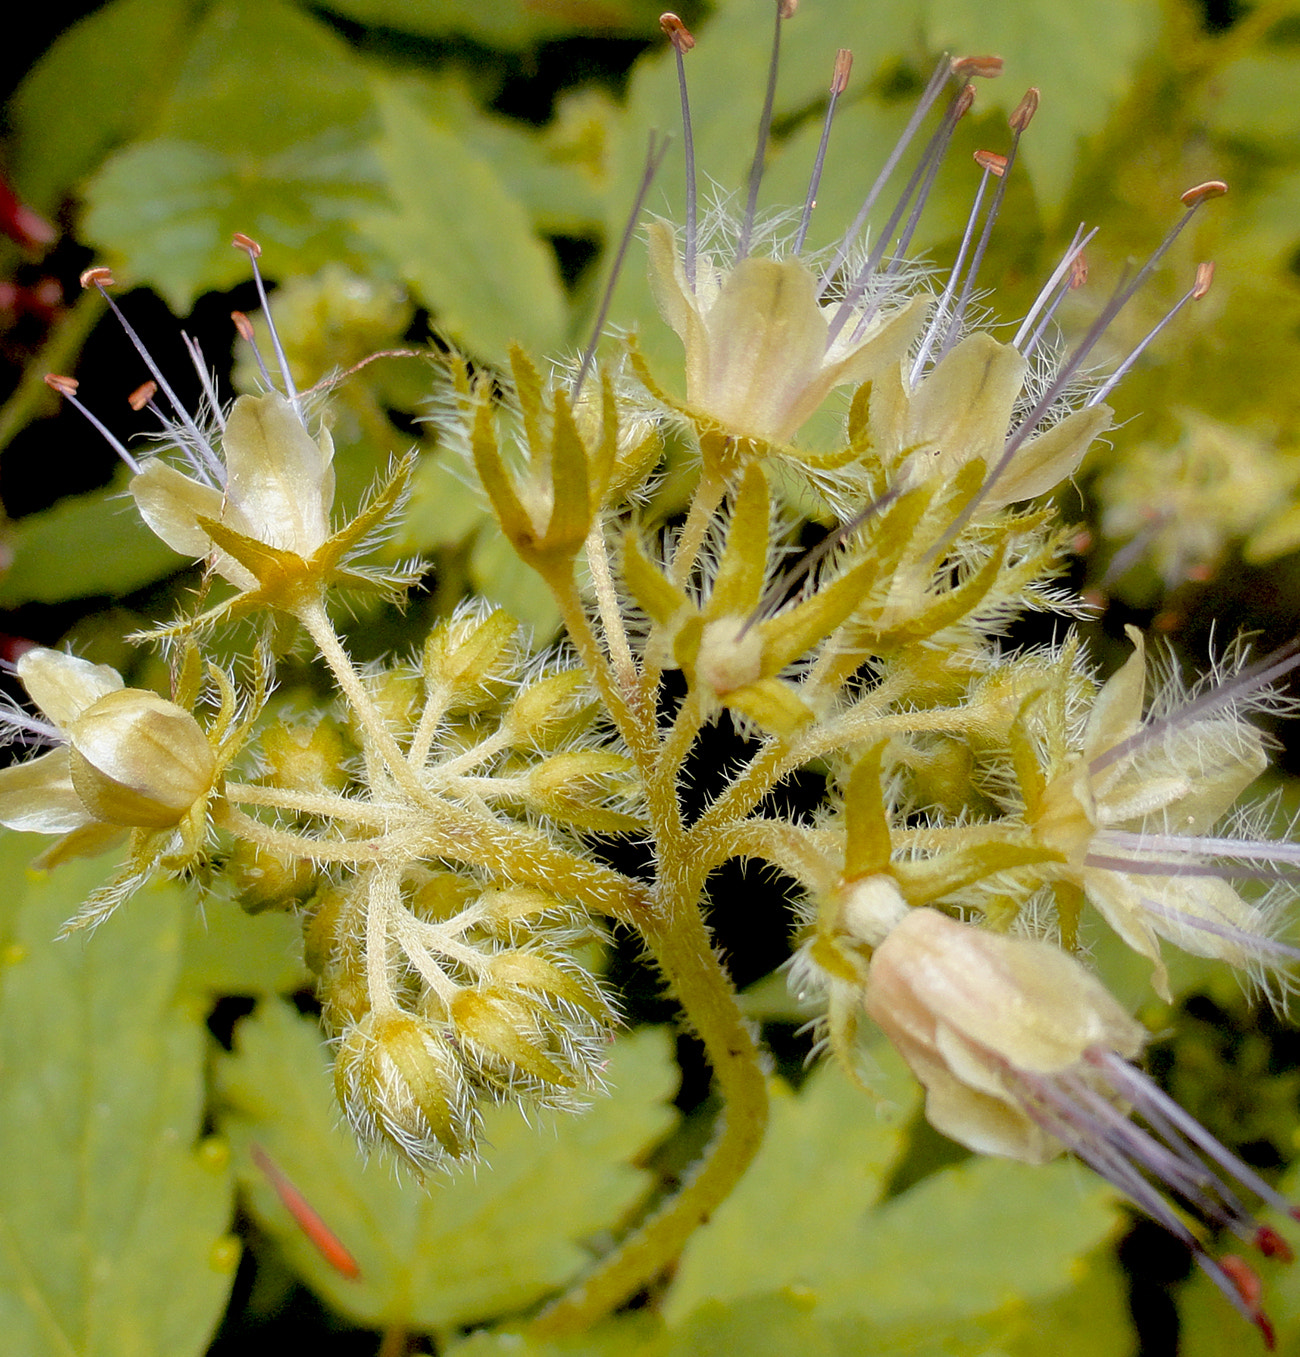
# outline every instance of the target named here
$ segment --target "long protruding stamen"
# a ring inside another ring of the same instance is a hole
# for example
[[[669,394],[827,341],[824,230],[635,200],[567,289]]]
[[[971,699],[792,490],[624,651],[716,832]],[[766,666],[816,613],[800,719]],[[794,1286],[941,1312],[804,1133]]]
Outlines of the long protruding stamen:
[[[213,418],[224,435],[225,429],[225,418],[221,403],[210,373],[204,360],[199,343],[183,331],[181,337],[194,367]]]
[[[1049,326],[1053,323],[1057,312],[1068,295],[1086,284],[1089,274],[1087,259],[1082,248],[1097,233],[1095,229],[1083,237],[1077,251],[1072,251],[1069,260],[1069,275],[1059,282],[1043,309],[1041,318],[1021,350],[1022,356],[1027,360],[1031,359],[1042,344]]]
[[[1214,269],[1212,261],[1198,265],[1194,283],[1166,313],[1162,319],[1148,331],[1099,389],[1090,396],[1086,404],[1092,406],[1100,403],[1130,370],[1153,340],[1157,337],[1190,301],[1199,300],[1207,294],[1212,284]]]
[[[240,338],[248,345],[261,374],[263,381],[268,388],[274,388],[274,383],[256,338],[256,332],[251,320],[244,312],[236,310],[230,313],[230,318]]]
[[[603,333],[617,283],[649,190],[669,146],[669,137],[658,138],[653,130],[649,135],[646,158],[640,185],[621,238],[593,328],[592,334],[571,387],[570,400],[576,401],[593,362],[596,350]]]
[[[1021,137],[1030,124],[1039,104],[1039,90],[1032,86],[1011,114],[1009,121],[1013,134],[1011,146],[1005,159],[996,170],[998,184],[984,221],[979,241],[976,247],[957,303],[949,322],[949,329],[935,361],[938,361],[949,351],[959,337],[966,312],[974,292],[975,283],[1003,202]]]
[[[994,162],[979,160],[981,153],[977,153],[977,163],[981,164],[983,171],[967,220],[959,248],[943,292],[935,306],[934,319],[927,330],[924,342],[912,366],[909,383],[914,386],[927,364],[940,330],[951,313],[951,305],[974,235],[974,231],[990,176],[996,172]]]
[[[966,84],[953,98],[938,129],[932,135],[894,209],[881,231],[873,248],[840,302],[828,327],[827,347],[833,344],[865,292],[898,227],[913,196],[922,184],[929,185],[946,151],[957,122],[970,107],[974,96],[973,86]]]
[[[64,398],[92,425],[109,444],[117,455],[133,474],[140,472],[140,465],[121,441],[75,396],[79,384],[76,379],[65,375],[49,373],[43,377],[45,384]]]
[[[1012,347],[1025,352],[1021,347],[1042,310],[1051,305],[1052,298],[1069,290],[1075,270],[1075,261],[1082,257],[1083,251],[1100,229],[1095,227],[1085,233],[1085,226],[1082,222],[1077,229],[1064,255],[1041,289],[1033,304],[1026,314],[1012,342]]]
[[[1187,191],[1181,198],[1186,210],[1144,264],[1125,285],[1117,289],[1034,407],[1007,440],[1001,455],[990,471],[979,491],[966,505],[940,540],[927,554],[927,559],[933,559],[958,535],[990,492],[1019,449],[1034,432],[1065,389],[1079,374],[1087,357],[1114,320],[1144,283],[1187,226],[1203,202],[1227,192],[1227,185],[1219,181],[1208,181]]]
[[[793,254],[797,257],[802,253],[825,164],[831,126],[839,99],[846,89],[852,67],[852,52],[842,48],[837,51],[829,93],[829,99],[818,149],[815,159],[799,227],[793,245]]]
[[[771,127],[779,65],[782,22],[794,12],[797,0],[776,0],[774,31],[766,90],[749,178],[746,208],[736,249],[736,262],[743,260],[748,254],[756,215],[758,194],[763,173]]]
[[[683,55],[694,48],[695,39],[678,16],[670,11],[660,15],[660,25],[674,49],[680,94],[685,166],[685,221],[684,268],[688,287],[695,292],[698,220],[697,201],[697,181],[692,124]]]
[[[108,305],[130,341],[144,361],[150,373],[166,396],[179,421],[192,437],[196,448],[200,448],[218,464],[220,460],[189,412],[177,396],[140,337],[106,289],[115,284],[111,270],[103,266],[96,266],[84,271],[79,279],[83,287],[95,287]]]
[[[885,186],[927,116],[938,100],[951,77],[955,77],[964,82],[967,76],[980,75],[992,78],[1001,72],[1001,59],[993,57],[949,59],[945,57],[939,62],[901,135],[882,167],[819,282],[817,293],[819,300],[836,276],[859,238],[868,218]]]
[[[1131,735],[1103,752],[1089,763],[1089,772],[1094,774],[1136,751],[1149,742],[1163,738],[1173,730],[1204,718],[1208,714],[1242,700],[1288,674],[1300,665],[1300,638],[1295,638],[1254,664],[1245,667],[1216,687],[1211,688],[1169,715],[1147,723]]]
[[[176,436],[176,426],[165,414],[153,399],[157,391],[157,384],[151,380],[140,386],[128,396],[128,403],[136,413],[146,410],[156,418],[165,434],[171,435],[167,447],[175,447],[182,455],[200,481],[212,487],[224,490],[226,480],[224,467],[220,462],[209,458],[205,446],[195,446],[184,439]]]
[[[287,358],[275,325],[258,262],[261,251],[261,245],[246,234],[236,232],[232,238],[232,246],[246,253],[250,261],[256,288],[281,373],[285,394],[302,420],[302,414],[299,396],[291,374]]]
[[[1153,852],[1243,861],[1262,861],[1286,864],[1300,869],[1300,845],[1286,840],[1251,840],[1204,836],[1191,836],[1106,829],[1102,841],[1108,845],[1143,853]],[[1175,871],[1179,863],[1167,864]]]

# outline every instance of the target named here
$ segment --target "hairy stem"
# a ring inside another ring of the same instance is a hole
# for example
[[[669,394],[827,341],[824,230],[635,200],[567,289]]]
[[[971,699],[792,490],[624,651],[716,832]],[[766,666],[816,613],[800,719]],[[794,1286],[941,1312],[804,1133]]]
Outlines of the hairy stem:
[[[768,1117],[767,1086],[753,1035],[736,1002],[735,991],[711,947],[703,921],[694,903],[681,902],[661,917],[657,911],[646,920],[642,932],[704,1045],[725,1104],[721,1128],[698,1167],[678,1193],[630,1234],[569,1293],[552,1304],[530,1325],[533,1336],[550,1337],[582,1332],[669,1268],[693,1232],[706,1221],[732,1192],[762,1143]]]

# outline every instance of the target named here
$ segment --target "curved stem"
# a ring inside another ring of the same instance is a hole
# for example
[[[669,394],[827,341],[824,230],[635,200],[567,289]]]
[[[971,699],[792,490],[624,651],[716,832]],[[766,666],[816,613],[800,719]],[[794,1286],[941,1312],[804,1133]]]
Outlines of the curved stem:
[[[529,1326],[533,1337],[549,1337],[581,1332],[669,1268],[693,1232],[708,1219],[734,1189],[762,1143],[768,1116],[767,1085],[752,1032],[737,1004],[734,989],[712,949],[702,920],[694,904],[682,904],[663,917],[657,914],[645,921],[643,933],[706,1049],[725,1106],[722,1127],[695,1173],[674,1197],[634,1231],[568,1294],[552,1304]]]

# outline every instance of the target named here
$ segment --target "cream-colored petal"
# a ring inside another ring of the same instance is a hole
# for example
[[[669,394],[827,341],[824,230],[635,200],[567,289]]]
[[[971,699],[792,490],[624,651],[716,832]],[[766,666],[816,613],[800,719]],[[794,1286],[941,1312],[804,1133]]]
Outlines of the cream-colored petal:
[[[868,977],[866,1010],[888,1032],[892,1013],[918,1009],[1020,1071],[1055,1074],[1074,1065],[1089,1048],[1099,1046],[1131,1057],[1141,1049],[1146,1034],[1095,978],[1074,959],[1049,943],[994,934],[950,919],[933,909],[916,909],[895,928],[875,952]],[[909,1020],[914,1031],[923,1029],[914,1016]]]
[[[1099,405],[1075,411],[1044,432],[1026,441],[1016,452],[985,498],[985,504],[992,509],[1046,494],[1074,474],[1094,440],[1112,426],[1113,416],[1109,407]]]
[[[919,296],[911,299],[907,305],[873,325],[866,335],[845,352],[842,342],[837,341],[814,380],[810,382],[791,407],[790,421],[796,430],[820,408],[831,391],[844,384],[859,385],[889,371],[898,372],[900,383],[902,365],[923,327],[932,304],[930,297]]]
[[[161,828],[176,824],[211,787],[217,764],[210,743],[194,717],[178,705],[150,691],[130,688],[107,695],[69,726],[70,772],[78,796],[97,819],[121,825]]]
[[[1126,945],[1139,955],[1147,958],[1152,964],[1152,986],[1158,996],[1166,1002],[1172,1002],[1168,972],[1161,955],[1158,937],[1146,912],[1141,905],[1140,881],[1127,874],[1099,869],[1087,869],[1082,873],[1081,882],[1087,898]]]
[[[96,664],[63,652],[36,646],[21,656],[16,666],[18,676],[31,697],[49,719],[62,729],[100,698],[125,686],[122,677],[109,666]]]
[[[246,535],[308,559],[329,536],[329,516],[334,486],[330,442],[319,443],[308,434],[292,404],[276,391],[259,396],[238,398],[228,418],[223,443],[227,472],[225,524]]]
[[[750,257],[731,269],[717,298],[705,317],[706,345],[697,365],[688,352],[688,401],[735,431],[772,441],[786,441],[798,428],[791,414],[804,389],[820,374],[827,344],[827,324],[816,299],[815,282],[810,272],[795,260],[780,261]]]
[[[1143,635],[1136,627],[1126,626],[1126,633],[1134,647],[1134,652],[1120,669],[1103,685],[1096,698],[1084,732],[1083,751],[1085,759],[1093,760],[1137,731],[1141,723],[1146,677]]]
[[[1243,899],[1230,883],[1216,876],[1188,875],[1164,878],[1144,876],[1129,878],[1152,929],[1177,947],[1193,955],[1222,960],[1245,970],[1270,957],[1267,944],[1273,937],[1260,910]]]
[[[132,478],[129,487],[141,516],[147,525],[163,542],[182,555],[196,559],[206,557],[212,548],[212,542],[196,521],[201,517],[217,521],[221,519],[225,500],[221,490],[198,483],[159,459],[153,459],[145,464],[139,473]]]
[[[649,278],[654,299],[662,317],[685,344],[689,340],[691,323],[697,309],[695,300],[687,287],[673,229],[665,222],[656,220],[647,227],[647,242],[649,262]]]
[[[61,747],[29,761],[0,770],[0,824],[14,830],[47,834],[67,834],[92,823],[93,819],[74,791],[69,771],[69,749]]]
[[[905,436],[908,444],[937,452],[939,474],[949,476],[973,459],[980,458],[991,465],[1005,444],[1012,411],[1022,389],[1028,363],[1014,348],[998,342],[985,332],[975,332],[958,343],[920,383],[910,402]]]

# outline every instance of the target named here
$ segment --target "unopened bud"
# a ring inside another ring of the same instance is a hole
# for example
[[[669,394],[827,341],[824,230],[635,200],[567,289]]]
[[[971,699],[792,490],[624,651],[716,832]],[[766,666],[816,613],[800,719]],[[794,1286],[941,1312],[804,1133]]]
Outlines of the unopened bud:
[[[216,766],[215,756],[205,733],[188,711],[148,690],[125,688],[107,694],[86,708],[68,727],[71,777],[78,796],[91,814],[106,823],[148,828],[166,828],[177,824],[212,787]]]
[[[451,618],[435,629],[425,644],[423,658],[424,679],[431,696],[442,702],[448,711],[475,711],[494,704],[506,691],[505,684],[515,665],[515,642],[517,623],[505,611],[498,610],[484,618],[464,614]]]

